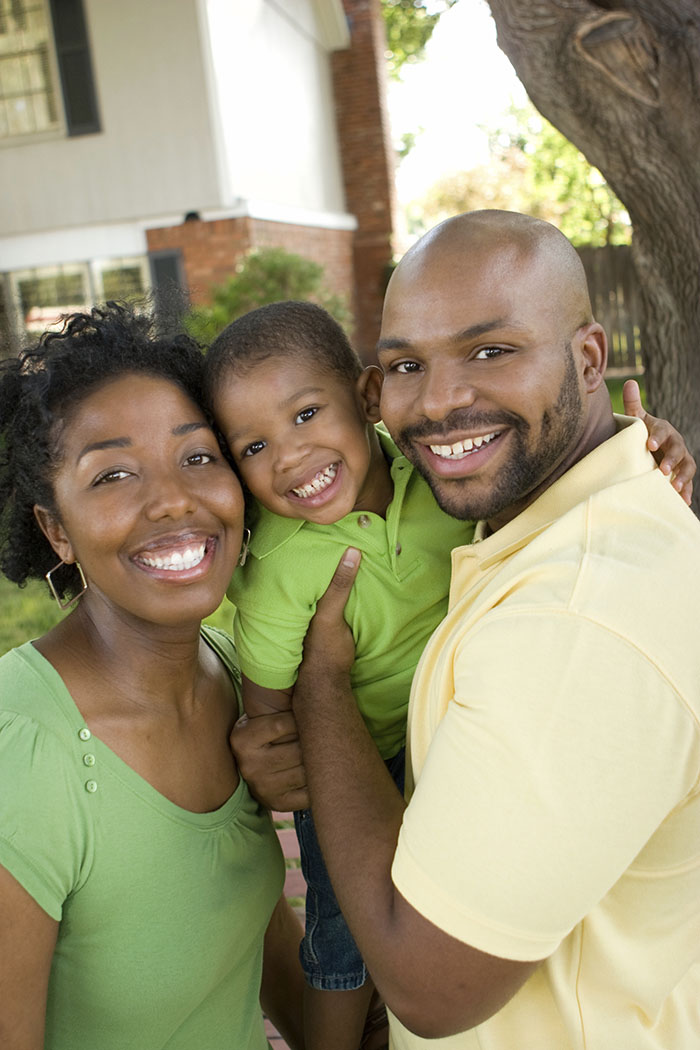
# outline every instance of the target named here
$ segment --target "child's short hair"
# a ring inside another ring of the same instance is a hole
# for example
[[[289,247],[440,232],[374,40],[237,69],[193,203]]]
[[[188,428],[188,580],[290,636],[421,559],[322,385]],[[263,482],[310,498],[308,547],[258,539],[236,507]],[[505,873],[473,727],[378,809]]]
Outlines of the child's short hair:
[[[289,300],[266,305],[249,312],[231,323],[212,343],[205,357],[205,397],[210,402],[220,379],[227,370],[235,370],[242,374],[262,361],[276,357],[302,358],[353,383],[363,371],[363,363],[351,346],[342,328],[328,312],[311,302]]]

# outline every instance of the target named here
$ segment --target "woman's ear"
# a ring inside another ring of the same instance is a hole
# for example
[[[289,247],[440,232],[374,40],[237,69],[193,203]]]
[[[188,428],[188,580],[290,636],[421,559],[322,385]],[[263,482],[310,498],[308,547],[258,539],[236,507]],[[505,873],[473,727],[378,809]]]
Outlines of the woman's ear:
[[[356,388],[361,401],[366,419],[373,424],[379,422],[381,418],[380,409],[380,397],[383,380],[383,373],[377,366],[371,365],[366,367],[358,378]]]
[[[61,524],[53,513],[46,508],[39,505],[34,505],[33,511],[36,520],[41,530],[46,537],[59,558],[66,564],[72,564],[77,560],[70,542]]]
[[[599,388],[602,383],[607,363],[608,351],[607,336],[602,326],[597,321],[580,328],[578,332],[580,350],[583,360],[583,375],[586,392],[592,393]]]

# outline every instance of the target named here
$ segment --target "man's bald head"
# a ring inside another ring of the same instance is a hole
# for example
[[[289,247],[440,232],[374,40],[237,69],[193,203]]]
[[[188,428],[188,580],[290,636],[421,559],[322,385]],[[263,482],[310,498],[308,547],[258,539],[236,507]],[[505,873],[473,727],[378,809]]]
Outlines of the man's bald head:
[[[591,322],[593,318],[586,276],[580,257],[570,242],[558,229],[548,222],[517,212],[484,209],[465,213],[447,219],[429,231],[408,250],[398,265],[389,285],[389,295],[393,284],[425,280],[426,273],[445,268],[457,271],[473,256],[490,257],[496,274],[500,269],[503,279],[507,279],[512,268],[524,262],[536,271],[543,287],[547,289],[543,308],[555,310],[561,322],[563,311],[575,329]]]

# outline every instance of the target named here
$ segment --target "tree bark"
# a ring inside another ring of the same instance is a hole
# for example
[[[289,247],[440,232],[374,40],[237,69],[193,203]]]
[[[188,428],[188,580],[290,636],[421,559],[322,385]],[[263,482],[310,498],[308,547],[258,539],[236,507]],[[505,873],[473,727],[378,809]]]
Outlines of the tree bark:
[[[632,254],[640,287],[643,311],[642,346],[650,411],[669,419],[680,429],[696,459],[700,462],[700,5],[697,0],[513,0],[488,0],[498,31],[498,44],[510,59],[536,108],[598,167],[629,212],[633,227]],[[696,486],[693,509],[700,512],[700,486]]]

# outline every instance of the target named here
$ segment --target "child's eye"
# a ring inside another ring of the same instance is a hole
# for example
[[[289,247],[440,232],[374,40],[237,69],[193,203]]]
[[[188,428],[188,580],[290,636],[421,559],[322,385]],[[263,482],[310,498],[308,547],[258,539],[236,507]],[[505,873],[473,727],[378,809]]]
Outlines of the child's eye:
[[[130,472],[121,468],[111,468],[103,472],[96,477],[93,483],[93,486],[104,484],[108,484],[130,476]]]
[[[302,410],[298,413],[295,419],[295,424],[304,423],[311,419],[318,411],[318,407],[310,407]]]
[[[420,371],[421,366],[418,362],[412,361],[400,361],[391,365],[390,370],[402,374],[414,374]]]
[[[241,453],[242,458],[256,455],[266,447],[266,443],[263,441],[256,441],[247,446]]]

